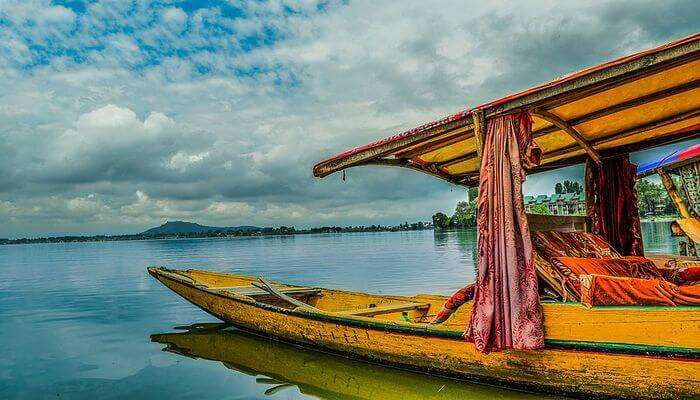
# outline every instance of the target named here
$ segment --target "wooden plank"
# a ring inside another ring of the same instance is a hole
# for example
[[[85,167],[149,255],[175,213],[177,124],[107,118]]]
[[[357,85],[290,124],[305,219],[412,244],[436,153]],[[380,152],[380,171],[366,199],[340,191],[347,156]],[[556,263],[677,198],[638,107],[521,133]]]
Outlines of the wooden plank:
[[[396,157],[407,159],[417,157],[430,152],[468,139],[473,136],[473,130],[467,130],[463,133],[458,129],[454,133],[437,140],[432,141],[425,144],[412,147],[406,150],[396,151],[394,153]]]
[[[537,109],[532,109],[530,114],[545,120],[555,125],[575,139],[576,141],[597,164],[602,164],[602,160],[599,154],[579,132],[572,126],[555,114],[549,111]]]
[[[691,62],[700,56],[700,41],[694,40],[680,46],[648,54],[630,61],[599,70],[592,73],[580,76],[573,80],[562,83],[496,104],[489,103],[483,106],[486,117],[490,117],[515,112],[521,108],[542,107],[551,108],[583,98],[662,71],[686,63]]]
[[[624,102],[583,115],[568,121],[569,125],[574,126],[622,111],[640,105],[659,100],[691,90],[696,89],[700,86],[700,80],[694,80],[685,84],[662,90]],[[555,125],[532,131],[533,137],[537,138],[561,129]]]
[[[445,160],[436,164],[441,168],[450,166],[465,161],[470,160],[476,157],[480,160],[482,156],[476,152],[478,151],[470,151],[470,152]]]
[[[341,311],[339,313],[344,315],[361,316],[365,316],[369,317],[379,315],[413,310],[418,309],[426,309],[430,307],[430,304],[424,303],[404,303],[400,304],[392,304],[384,306],[375,307],[360,309]]]
[[[396,167],[402,167],[416,171],[421,172],[457,185],[464,185],[459,177],[453,176],[446,173],[442,170],[430,167],[435,164],[417,162],[417,160],[389,159],[376,159],[374,160],[369,160],[361,165],[389,166]]]
[[[527,214],[527,220],[531,231],[548,231],[571,232],[585,232],[586,230],[588,217],[575,215],[553,215]]]
[[[253,297],[270,294],[269,292],[252,285],[250,286],[220,287],[212,288],[211,289],[219,291],[225,291],[241,295],[244,295]],[[308,287],[295,287],[275,286],[276,290],[288,295],[311,295],[320,293],[320,289]]]
[[[628,129],[607,134],[591,143],[593,147],[597,146],[626,137],[664,126],[683,121],[700,115],[700,109],[694,109],[685,112],[656,120],[633,127]],[[544,164],[548,158],[560,156],[580,148],[574,144],[573,146],[567,146],[558,150],[543,154],[542,158]],[[656,145],[660,145],[665,144],[663,139],[670,141],[666,136],[662,136]],[[623,146],[628,149],[632,144]],[[643,148],[638,148],[635,150],[640,150]],[[633,143],[639,144],[644,142]]]
[[[314,310],[321,311],[306,303],[302,302],[287,295],[278,290],[271,285],[265,280],[263,278],[259,278],[260,284],[252,281],[252,285],[257,287],[268,292],[273,295],[285,301],[298,307],[309,308]]]

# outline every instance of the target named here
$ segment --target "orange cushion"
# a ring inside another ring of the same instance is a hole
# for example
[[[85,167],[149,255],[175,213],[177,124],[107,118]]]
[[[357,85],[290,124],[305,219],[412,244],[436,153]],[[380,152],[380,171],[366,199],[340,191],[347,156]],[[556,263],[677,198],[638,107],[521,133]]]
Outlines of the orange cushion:
[[[661,279],[647,279],[623,277],[616,277],[590,274],[592,275],[581,275],[580,279],[581,295],[581,302],[587,306],[614,305],[700,305],[700,285],[685,285],[679,286]]]
[[[572,289],[580,299],[581,293],[580,281],[579,276],[587,274],[593,274],[617,277],[644,278],[650,278],[663,279],[653,262],[643,257],[598,258],[560,257],[555,257],[552,261],[552,266],[562,275],[564,285]]]

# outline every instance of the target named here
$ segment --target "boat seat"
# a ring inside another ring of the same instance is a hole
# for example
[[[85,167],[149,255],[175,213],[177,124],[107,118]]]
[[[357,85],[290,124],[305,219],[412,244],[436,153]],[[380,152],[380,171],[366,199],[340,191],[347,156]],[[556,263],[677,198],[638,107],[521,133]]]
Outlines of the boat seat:
[[[220,291],[224,291],[240,295],[248,296],[253,298],[258,297],[270,296],[270,293],[252,285],[250,286],[244,286],[222,287],[210,288],[213,290]],[[279,286],[275,285],[274,288],[280,292],[286,294],[286,295],[307,296],[319,294],[321,290],[316,288],[308,287],[297,287]]]
[[[345,315],[370,317],[378,315],[421,309],[428,309],[431,305],[427,303],[402,303],[398,304],[391,304],[383,306],[373,307],[368,308],[339,311],[338,313]]]

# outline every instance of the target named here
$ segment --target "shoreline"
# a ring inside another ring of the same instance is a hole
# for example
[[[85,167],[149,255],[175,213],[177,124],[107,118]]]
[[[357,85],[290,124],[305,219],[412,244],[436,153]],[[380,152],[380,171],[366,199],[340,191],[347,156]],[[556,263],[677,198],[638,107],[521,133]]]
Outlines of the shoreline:
[[[278,237],[291,237],[299,235],[329,234],[372,233],[397,232],[412,232],[430,230],[434,228],[410,229],[399,229],[396,227],[387,227],[387,229],[361,229],[357,230],[353,229],[341,230],[334,229],[322,230],[310,230],[298,231],[291,233],[262,233],[258,232],[249,234],[232,234],[192,235],[184,234],[164,235],[144,236],[139,234],[133,235],[76,236],[56,237],[39,238],[31,239],[28,238],[0,240],[0,246],[43,244],[74,243],[118,242],[141,241],[172,240],[199,239],[224,239],[247,238]]]
[[[681,217],[677,216],[660,216],[662,217],[654,218],[640,218],[640,222],[672,222]]]
[[[438,232],[468,230],[469,228],[434,229],[433,227],[424,227],[419,229],[392,227],[378,227],[374,229],[366,227],[368,229],[338,228],[319,228],[307,230],[302,230],[286,233],[273,232],[267,233],[259,231],[251,232],[234,232],[219,234],[180,234],[145,236],[140,234],[130,235],[108,235],[86,236],[69,236],[38,238],[0,239],[0,246],[7,245],[23,245],[49,243],[76,243],[99,242],[116,242],[139,241],[197,239],[260,237],[287,237],[299,235],[320,234],[369,233],[382,232],[405,232],[431,230]],[[655,218],[641,218],[640,223],[673,222],[678,217],[666,216]]]

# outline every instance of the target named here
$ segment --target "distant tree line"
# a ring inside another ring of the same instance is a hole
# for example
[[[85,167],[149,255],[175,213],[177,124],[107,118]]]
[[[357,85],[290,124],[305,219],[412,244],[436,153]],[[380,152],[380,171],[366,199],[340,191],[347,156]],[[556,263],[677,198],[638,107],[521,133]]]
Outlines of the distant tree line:
[[[432,224],[422,222],[410,223],[406,222],[395,226],[372,225],[368,226],[329,226],[304,229],[297,229],[293,226],[267,227],[255,230],[214,230],[205,232],[189,233],[165,234],[146,235],[142,234],[124,235],[67,236],[12,239],[0,238],[0,245],[42,243],[61,243],[80,242],[113,241],[196,238],[232,237],[247,236],[262,236],[308,234],[329,233],[364,232],[385,232],[410,231],[432,229]]]
[[[659,215],[676,216],[677,212],[676,206],[670,198],[662,184],[645,179],[641,179],[636,183],[638,205],[641,216]],[[432,220],[435,229],[456,229],[472,227],[476,226],[477,201],[478,193],[477,188],[469,188],[469,201],[461,201],[457,203],[454,213],[450,216],[440,212],[433,215]],[[554,194],[565,194],[572,193],[578,195],[584,191],[583,185],[576,181],[565,180],[554,184]],[[535,204],[530,208],[529,213],[536,214],[551,215],[552,213],[546,204]]]
[[[478,188],[469,188],[468,193],[469,201],[461,201],[457,203],[454,213],[451,217],[441,212],[436,213],[432,217],[433,227],[438,230],[453,229],[461,229],[476,226],[476,217],[478,194]]]

